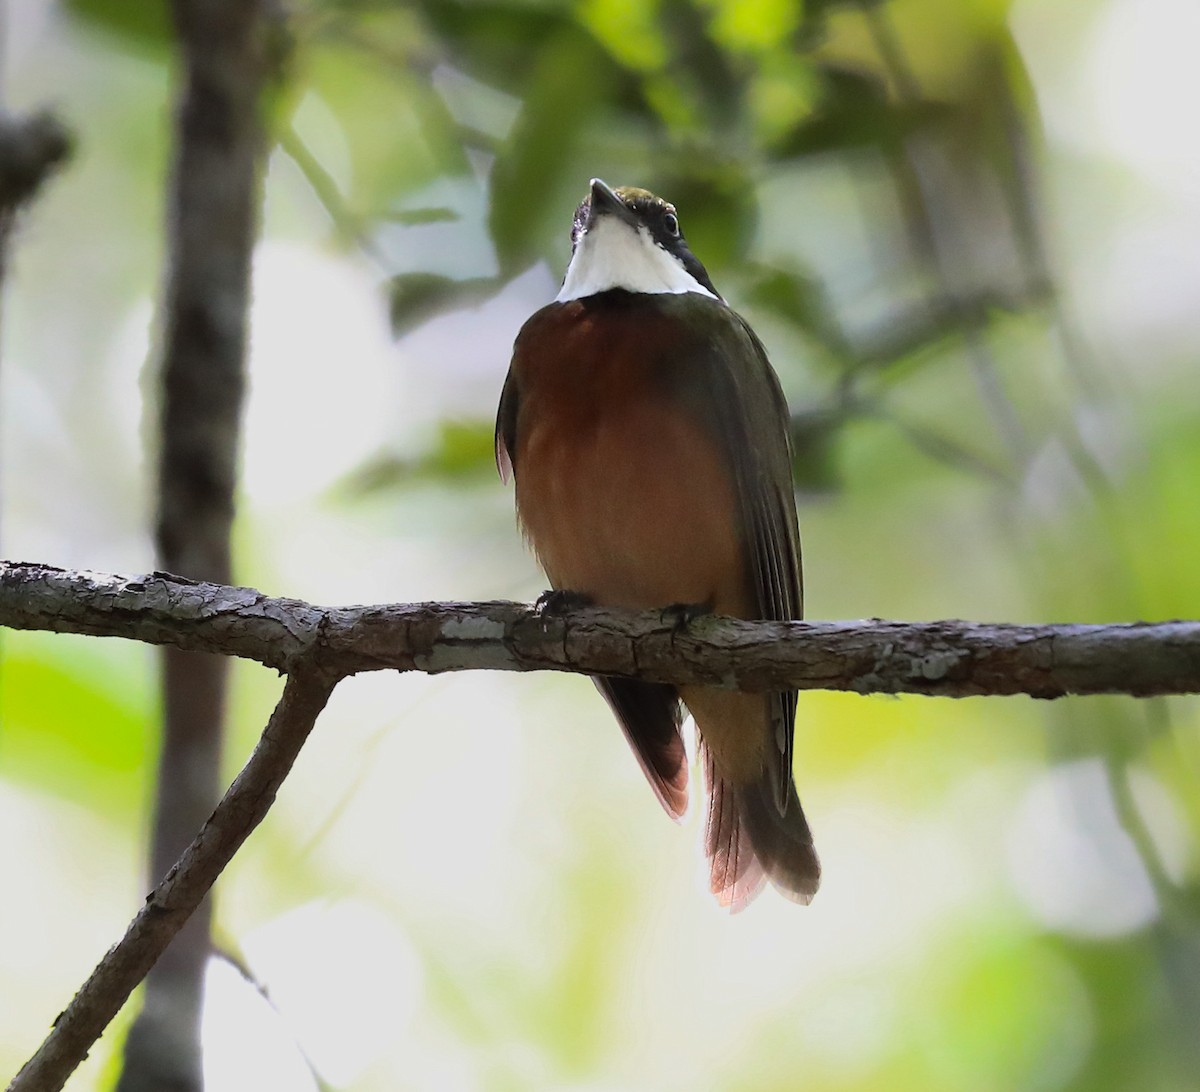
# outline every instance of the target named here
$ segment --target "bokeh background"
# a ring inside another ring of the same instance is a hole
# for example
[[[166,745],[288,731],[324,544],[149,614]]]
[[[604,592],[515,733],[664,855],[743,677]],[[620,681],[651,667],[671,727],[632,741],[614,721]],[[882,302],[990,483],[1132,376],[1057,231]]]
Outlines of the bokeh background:
[[[768,345],[794,412],[809,616],[1087,622],[1200,616],[1200,153],[1195,0],[831,0],[292,2],[292,58],[268,105],[272,149],[255,267],[250,380],[236,549],[238,582],[323,603],[534,597],[542,586],[491,463],[491,419],[516,329],[555,292],[568,256],[570,217],[591,176],[647,186],[675,201],[693,249]],[[476,674],[352,678],[340,687],[272,813],[218,884],[216,934],[226,954],[209,972],[204,1044],[210,1089],[1185,1090],[1200,1080],[1200,707],[1193,699],[944,700],[807,693],[800,699],[795,770],[826,869],[822,892],[808,909],[766,892],[741,916],[722,915],[704,892],[697,814],[679,828],[666,821],[601,700],[583,678]],[[50,103],[77,133],[77,156],[19,224],[5,290],[0,386],[0,552],[11,558],[125,573],[151,569],[153,382],[173,80],[171,34],[158,3],[10,0],[4,11],[2,99],[14,111]],[[115,641],[4,632],[0,673],[0,1073],[13,1073],[140,903],[158,715],[154,651]],[[280,691],[270,672],[237,666],[227,766],[233,776]],[[69,1087],[109,1088],[117,1066],[123,1016]]]

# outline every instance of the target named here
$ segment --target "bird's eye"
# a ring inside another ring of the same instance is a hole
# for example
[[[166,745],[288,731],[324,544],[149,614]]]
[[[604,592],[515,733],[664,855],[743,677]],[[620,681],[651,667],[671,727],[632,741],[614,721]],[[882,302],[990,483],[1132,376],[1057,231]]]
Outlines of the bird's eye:
[[[666,233],[672,237],[678,237],[680,233],[678,218],[673,212],[666,212],[663,218],[663,225]]]

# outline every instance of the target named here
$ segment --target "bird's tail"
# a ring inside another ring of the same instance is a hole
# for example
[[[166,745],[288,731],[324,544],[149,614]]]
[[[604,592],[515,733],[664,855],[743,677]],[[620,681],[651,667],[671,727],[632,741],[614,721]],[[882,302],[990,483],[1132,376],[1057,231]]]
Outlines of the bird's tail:
[[[769,768],[755,781],[740,785],[718,775],[710,751],[702,743],[701,750],[707,793],[707,811],[705,825],[705,846],[710,865],[711,889],[720,903],[735,912],[747,906],[768,878],[785,897],[809,904],[819,885],[820,865],[814,849],[812,836],[794,786],[790,786],[786,811],[781,813],[775,801],[775,779]]]

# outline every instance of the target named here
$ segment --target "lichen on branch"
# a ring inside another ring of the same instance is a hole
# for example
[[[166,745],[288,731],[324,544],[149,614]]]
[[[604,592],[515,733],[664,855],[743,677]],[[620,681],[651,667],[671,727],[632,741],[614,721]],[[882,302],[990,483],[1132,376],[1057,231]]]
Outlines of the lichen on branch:
[[[1038,625],[984,624],[954,620],[912,623],[880,620],[821,622],[752,622],[712,616],[681,626],[673,613],[620,611],[590,607],[554,614],[511,602],[388,604],[331,608],[263,594],[253,589],[191,581],[163,573],[129,576],[64,570],[30,563],[0,563],[0,626],[115,637],[251,659],[286,674],[302,659],[337,677],[367,671],[543,670],[636,677],[654,681],[715,685],[754,691],[791,688],[956,697],[1024,694],[1047,699],[1073,694],[1117,693],[1138,696],[1200,692],[1200,621]]]

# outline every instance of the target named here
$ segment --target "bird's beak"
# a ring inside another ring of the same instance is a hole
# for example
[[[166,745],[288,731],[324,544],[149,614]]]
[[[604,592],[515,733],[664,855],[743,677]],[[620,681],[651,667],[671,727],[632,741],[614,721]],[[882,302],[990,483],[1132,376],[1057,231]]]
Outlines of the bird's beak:
[[[626,220],[633,220],[633,212],[610,187],[602,180],[594,177],[591,182],[589,222],[593,216],[614,215]]]

